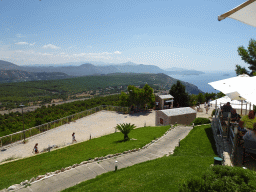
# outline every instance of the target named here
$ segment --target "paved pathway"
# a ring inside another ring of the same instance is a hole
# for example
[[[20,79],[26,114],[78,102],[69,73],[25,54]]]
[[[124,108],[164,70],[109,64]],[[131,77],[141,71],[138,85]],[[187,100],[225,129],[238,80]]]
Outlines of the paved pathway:
[[[196,117],[200,117],[207,118],[211,117],[212,112],[215,108],[215,105],[211,105],[213,106],[209,108],[208,113],[207,115],[206,113],[206,109],[204,108],[204,104],[201,104],[200,107],[201,108],[203,109],[203,112],[197,112]]]
[[[33,183],[26,188],[20,189],[16,191],[23,192],[54,192],[60,191],[73,186],[83,181],[95,178],[96,176],[110,171],[114,171],[115,167],[115,161],[118,160],[118,169],[127,167],[143,162],[151,160],[168,155],[173,152],[176,146],[178,146],[179,141],[186,137],[193,128],[194,127],[177,126],[169,132],[159,140],[151,145],[147,148],[139,151],[121,155],[114,158],[106,159],[96,162],[85,164],[74,168],[69,170],[47,178]]]

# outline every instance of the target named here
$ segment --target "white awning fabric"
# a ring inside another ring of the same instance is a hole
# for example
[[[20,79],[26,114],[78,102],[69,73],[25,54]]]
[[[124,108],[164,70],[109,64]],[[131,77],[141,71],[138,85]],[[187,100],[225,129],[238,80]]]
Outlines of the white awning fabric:
[[[249,0],[247,1],[235,8],[219,16],[218,17],[219,22],[227,17],[234,19],[249,25],[256,27],[256,0]]]

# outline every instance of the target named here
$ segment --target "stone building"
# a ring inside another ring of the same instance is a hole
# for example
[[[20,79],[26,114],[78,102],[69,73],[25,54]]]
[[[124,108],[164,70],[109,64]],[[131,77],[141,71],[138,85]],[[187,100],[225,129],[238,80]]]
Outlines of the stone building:
[[[163,125],[165,125],[176,124],[174,123],[188,125],[196,118],[196,111],[189,107],[182,107],[180,108],[175,108],[171,109],[159,110],[155,111],[156,116],[155,120],[156,122],[156,126]]]
[[[155,98],[156,105],[156,109],[161,109],[159,110],[173,108],[173,103],[174,99],[173,101],[174,97],[172,95],[168,94],[166,95],[156,95]]]

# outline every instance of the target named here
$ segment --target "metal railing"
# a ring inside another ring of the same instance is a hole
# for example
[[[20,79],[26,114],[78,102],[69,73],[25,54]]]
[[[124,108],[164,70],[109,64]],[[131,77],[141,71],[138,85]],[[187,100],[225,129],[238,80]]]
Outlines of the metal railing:
[[[231,103],[232,106],[239,106],[235,108],[237,113],[240,115],[247,115],[249,111],[254,109],[254,105],[250,105],[252,104],[247,102],[245,103],[238,104],[236,103]],[[220,103],[220,107],[221,107],[227,103]],[[245,110],[244,108],[245,105]],[[241,109],[240,107],[241,105]]]
[[[49,130],[71,122],[74,122],[76,120],[95,113],[102,110],[113,111],[115,111],[125,113],[129,113],[130,111],[129,107],[112,106],[108,105],[100,105],[102,106],[95,107],[91,109],[86,110],[72,115],[59,119],[31,128],[25,130],[25,137],[28,138],[32,136],[37,135]],[[1,147],[24,139],[24,131],[21,131],[0,137],[0,145]]]
[[[235,145],[236,140],[235,127],[234,123],[231,127],[230,120],[230,115],[228,115],[227,120],[228,121],[227,128],[227,137],[225,138],[222,136],[224,135],[221,123],[221,116],[220,112],[221,110],[219,107],[215,112],[215,117],[212,122],[212,130],[214,138],[217,151],[218,155],[222,158],[223,158],[223,154],[224,150],[228,150],[226,151],[230,153],[228,154],[232,157],[233,154],[236,146]],[[227,145],[228,149],[225,149],[224,143],[226,143],[225,140],[227,140],[230,144],[231,145]],[[234,127],[234,131],[233,129]]]

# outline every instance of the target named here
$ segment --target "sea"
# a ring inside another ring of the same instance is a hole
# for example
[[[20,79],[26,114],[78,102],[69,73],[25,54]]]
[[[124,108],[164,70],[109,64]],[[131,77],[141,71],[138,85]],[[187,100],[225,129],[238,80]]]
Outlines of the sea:
[[[214,89],[211,85],[207,84],[211,82],[212,82],[229,78],[234,77],[236,77],[236,73],[232,71],[227,71],[229,72],[205,72],[205,74],[195,75],[169,75],[169,76],[174,78],[180,80],[196,85],[201,91],[211,93],[218,93],[219,91]]]

